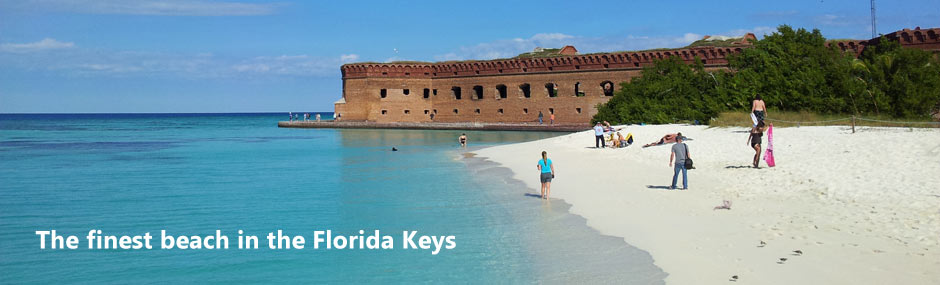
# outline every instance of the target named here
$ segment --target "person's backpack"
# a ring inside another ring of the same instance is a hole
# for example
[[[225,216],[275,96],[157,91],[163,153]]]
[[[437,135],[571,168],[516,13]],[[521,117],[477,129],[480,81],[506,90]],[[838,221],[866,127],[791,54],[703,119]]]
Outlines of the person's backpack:
[[[693,162],[691,158],[689,157],[688,152],[688,148],[687,144],[682,143],[686,146],[686,159],[684,165],[686,169],[694,169]]]

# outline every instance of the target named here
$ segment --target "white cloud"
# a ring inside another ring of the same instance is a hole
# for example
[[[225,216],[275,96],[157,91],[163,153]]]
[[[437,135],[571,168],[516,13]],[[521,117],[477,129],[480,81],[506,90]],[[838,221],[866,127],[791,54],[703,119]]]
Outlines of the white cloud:
[[[481,43],[474,46],[464,47],[460,47],[458,51],[436,56],[433,58],[439,61],[452,60],[475,59],[489,59],[513,57],[521,53],[531,51],[536,47],[559,47],[576,42],[580,39],[574,36],[560,33],[538,33],[529,38],[518,38],[501,40],[485,43]]]
[[[122,78],[143,76],[150,77],[193,79],[253,78],[288,77],[325,77],[338,76],[343,56],[333,56],[325,57],[304,55],[250,56],[214,55],[210,53],[174,53],[158,52],[114,51],[95,49],[72,48],[55,53],[45,52],[0,52],[0,70],[13,70],[50,73],[78,77],[109,77]],[[10,46],[5,45],[4,49],[11,48],[18,51],[39,46],[65,46],[46,44],[42,45],[33,43],[29,45],[21,44]],[[348,54],[345,59],[350,59]]]
[[[48,50],[61,49],[65,49],[74,47],[74,43],[70,42],[61,42],[51,38],[46,38],[37,42],[25,43],[8,43],[0,44],[0,51],[7,52],[28,52]]]
[[[114,64],[82,64],[77,67],[86,69],[90,71],[99,72],[118,73],[122,73],[137,72],[142,71],[142,68],[135,66],[129,66]]]
[[[724,36],[739,37],[747,33],[752,33],[759,38],[773,33],[777,31],[777,29],[772,27],[763,26],[760,26],[749,29],[741,29],[733,30],[725,34]]]
[[[451,53],[447,53],[442,55],[435,56],[435,60],[442,61],[452,61],[461,60],[462,58],[452,51]]]
[[[814,17],[814,22],[824,25],[828,25],[841,24],[840,18],[844,18],[838,15],[828,14],[818,16]]]
[[[359,55],[355,54],[342,54],[340,57],[340,61],[344,63],[355,62],[359,60]]]
[[[244,16],[267,15],[275,13],[280,4],[265,4],[222,1],[198,0],[139,0],[135,1],[125,0],[32,0],[13,3],[12,8],[31,9],[38,9],[88,14],[148,15],[167,16]]]
[[[241,73],[277,75],[304,76],[321,76],[328,75],[332,73],[338,73],[338,68],[342,62],[341,60],[313,57],[306,55],[282,55],[280,56],[262,56],[240,62],[231,66],[232,70]]]
[[[703,38],[703,36],[698,34],[692,33],[685,33],[681,38],[677,38],[676,41],[679,43],[690,43]]]
[[[533,36],[530,40],[535,41],[552,41],[565,40],[570,39],[575,37],[573,36],[560,33],[541,33]]]

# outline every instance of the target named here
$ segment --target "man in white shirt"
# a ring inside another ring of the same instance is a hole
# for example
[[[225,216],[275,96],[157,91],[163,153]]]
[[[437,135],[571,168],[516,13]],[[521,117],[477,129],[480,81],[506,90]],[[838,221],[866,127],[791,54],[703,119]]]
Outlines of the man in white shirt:
[[[596,148],[606,147],[606,144],[604,138],[604,133],[605,131],[603,125],[599,122],[598,121],[593,129],[595,134],[596,140]]]

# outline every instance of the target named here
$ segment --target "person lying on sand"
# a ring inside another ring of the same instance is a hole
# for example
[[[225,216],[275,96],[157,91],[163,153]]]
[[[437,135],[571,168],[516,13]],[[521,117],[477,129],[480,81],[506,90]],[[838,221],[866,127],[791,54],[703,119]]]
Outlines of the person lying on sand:
[[[644,147],[648,147],[653,146],[665,144],[672,143],[676,142],[676,138],[679,136],[682,136],[681,131],[680,133],[672,134],[667,134],[658,141],[654,142],[644,145]]]

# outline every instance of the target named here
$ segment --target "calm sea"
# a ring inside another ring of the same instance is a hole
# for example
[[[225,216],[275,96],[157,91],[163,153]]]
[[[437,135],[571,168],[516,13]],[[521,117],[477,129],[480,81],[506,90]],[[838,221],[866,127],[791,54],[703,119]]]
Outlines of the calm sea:
[[[372,282],[551,283],[584,282],[660,284],[666,274],[653,265],[650,255],[624,243],[622,239],[601,235],[586,226],[584,220],[567,212],[568,205],[558,200],[547,203],[526,194],[536,192],[509,178],[509,170],[475,158],[464,158],[465,151],[455,145],[459,131],[299,129],[277,129],[276,122],[288,116],[279,114],[85,114],[29,115],[0,114],[0,283],[102,282],[107,283],[220,282]],[[42,250],[35,230],[53,230],[83,239],[90,229],[101,229],[105,235],[156,234],[154,250]],[[377,230],[396,238],[396,250],[312,249],[310,243],[313,230],[332,230],[335,235]],[[307,238],[308,248],[301,250],[235,250],[236,230],[261,237],[277,229]],[[159,232],[164,229],[171,234],[210,235],[217,229],[230,237],[230,250],[159,250]],[[455,235],[457,247],[434,255],[428,250],[402,250],[399,245],[403,230],[416,230],[423,235]],[[474,147],[535,140],[559,134],[530,132],[467,132]]]

